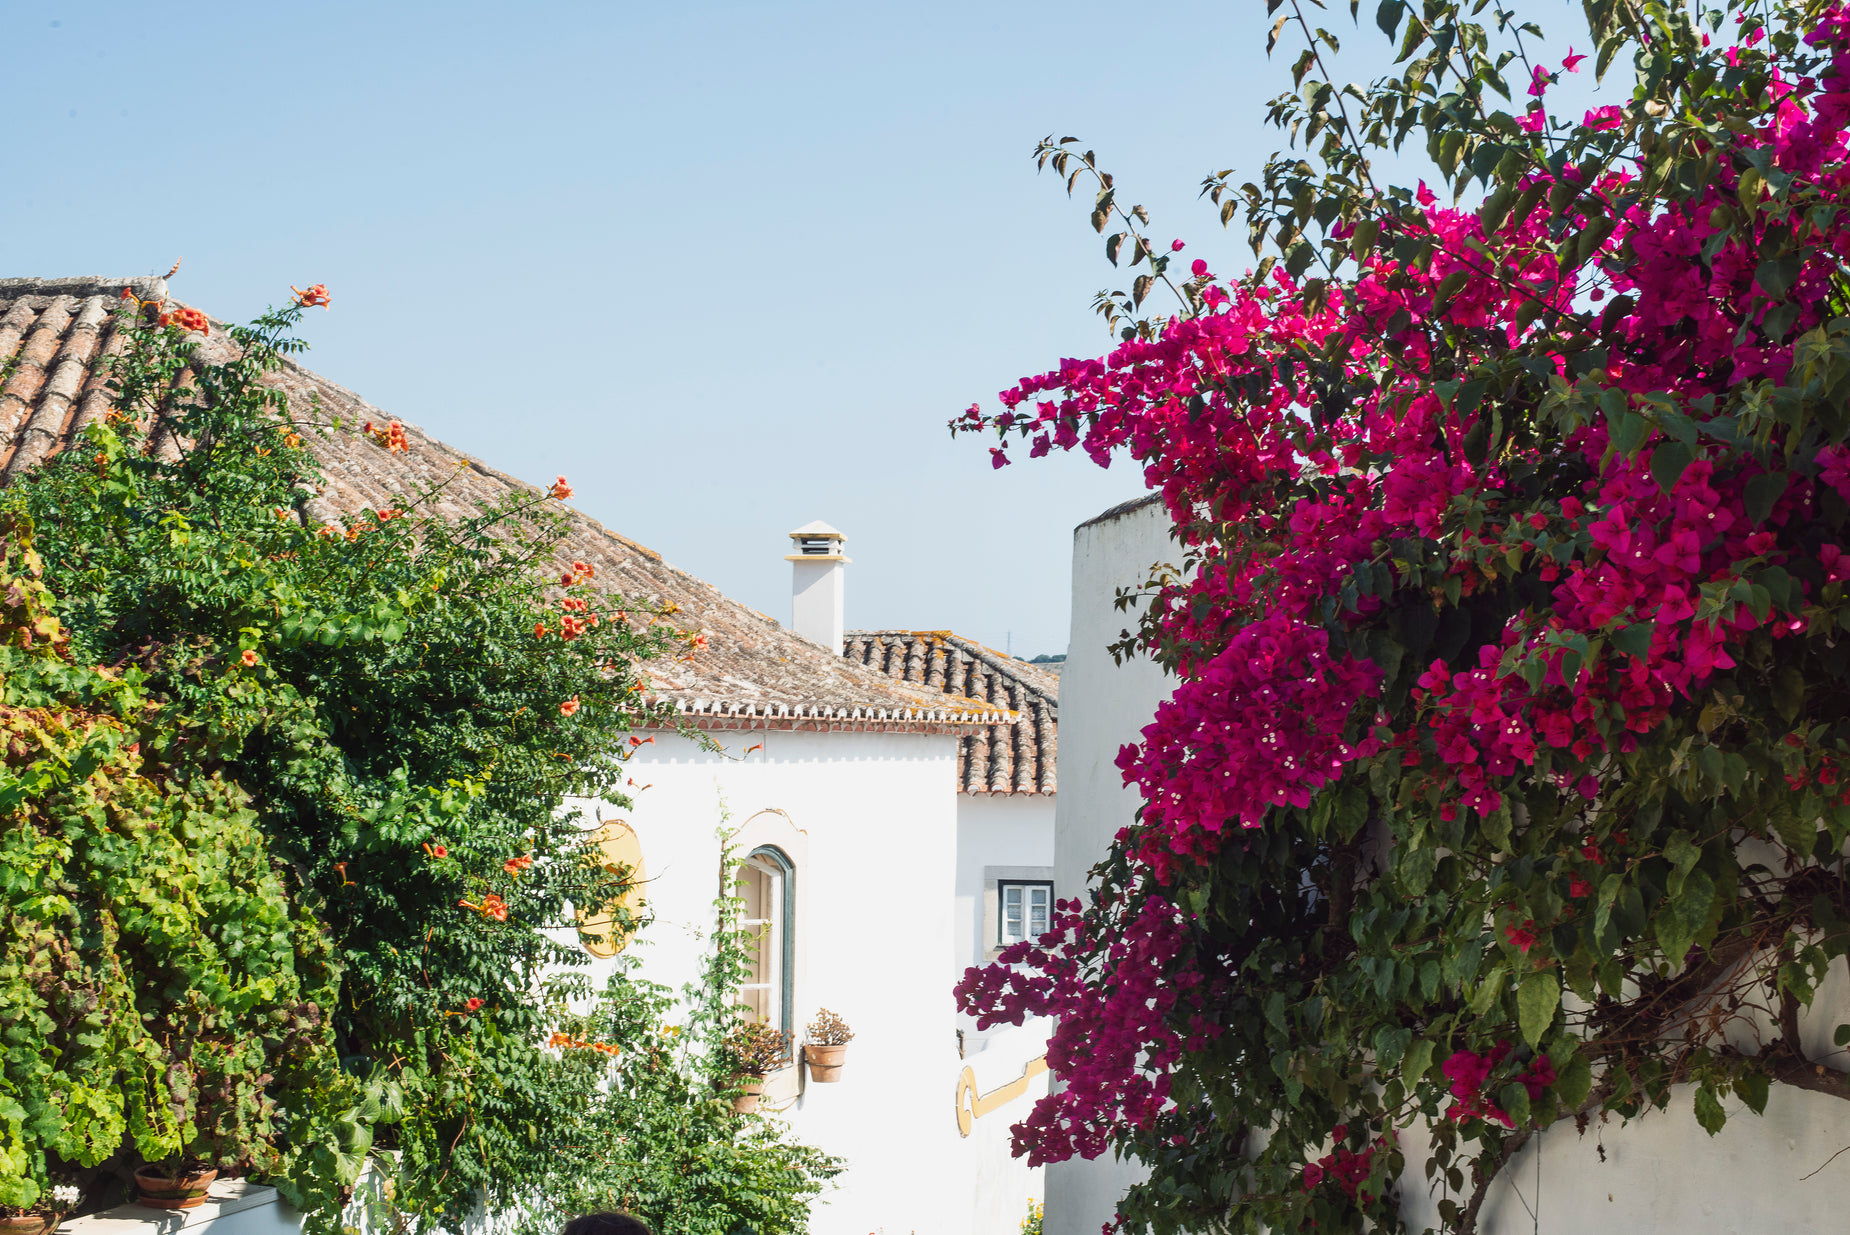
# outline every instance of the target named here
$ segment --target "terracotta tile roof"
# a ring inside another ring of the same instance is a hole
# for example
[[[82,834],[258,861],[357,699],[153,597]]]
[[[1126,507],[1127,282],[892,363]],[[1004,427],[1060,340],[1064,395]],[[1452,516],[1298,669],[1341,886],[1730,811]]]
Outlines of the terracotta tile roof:
[[[1059,677],[1039,666],[1020,661],[948,631],[846,631],[843,657],[852,662],[879,670],[895,680],[942,691],[949,695],[980,699],[1017,714],[1014,722],[989,724],[961,740],[959,758],[959,790],[964,793],[1055,794],[1056,778]]]
[[[689,661],[651,665],[652,686],[701,728],[864,729],[970,733],[1012,720],[1005,706],[905,682],[861,666],[783,628],[774,619],[731,600],[711,585],[665,563],[660,555],[574,510],[561,558],[593,564],[597,582],[622,596],[681,606],[674,621],[705,633],[709,646]],[[144,299],[164,298],[168,292],[163,279],[0,279],[0,485],[57,452],[109,405],[98,360],[120,350],[114,319],[125,286]],[[537,490],[405,423],[409,451],[394,454],[350,429],[368,419],[383,424],[390,417],[355,394],[302,367],[289,365],[280,378],[295,416],[324,423],[338,416],[349,429],[306,436],[326,475],[323,489],[304,504],[308,523],[336,522],[342,514],[394,506],[408,491],[439,490],[430,507],[450,518],[467,517],[511,493]],[[157,427],[149,449],[173,453],[176,447]],[[201,348],[229,348],[219,322]],[[318,397],[320,413],[308,411]]]

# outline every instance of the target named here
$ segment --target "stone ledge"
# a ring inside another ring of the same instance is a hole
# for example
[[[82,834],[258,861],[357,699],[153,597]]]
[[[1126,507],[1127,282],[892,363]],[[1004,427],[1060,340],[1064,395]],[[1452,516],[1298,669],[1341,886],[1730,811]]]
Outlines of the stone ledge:
[[[58,1229],[60,1235],[148,1235],[153,1232],[165,1235],[207,1225],[246,1211],[279,1206],[280,1198],[276,1188],[241,1179],[215,1180],[204,1203],[190,1210],[168,1210],[130,1203],[94,1214],[65,1220]],[[254,1219],[270,1218],[279,1225],[294,1227],[300,1219],[290,1210],[288,1216],[249,1214]]]

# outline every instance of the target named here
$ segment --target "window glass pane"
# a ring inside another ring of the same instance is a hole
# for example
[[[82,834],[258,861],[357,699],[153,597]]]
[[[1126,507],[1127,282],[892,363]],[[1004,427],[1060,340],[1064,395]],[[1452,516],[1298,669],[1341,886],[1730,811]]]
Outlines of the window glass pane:
[[[754,1019],[763,1020],[768,1017],[770,987],[774,980],[775,959],[771,945],[767,908],[770,879],[767,872],[755,863],[747,862],[741,872],[738,891],[745,904],[745,924],[753,932],[748,954],[749,969],[742,993],[743,999],[752,1009]]]
[[[1024,925],[1023,886],[1019,884],[1004,884],[1000,887],[1002,906],[1001,936],[1004,943],[1017,942],[1024,938]]]
[[[1031,889],[1031,909],[1029,925],[1029,934],[1036,936],[1046,933],[1049,928],[1049,914],[1051,889],[1045,886],[1036,886]]]

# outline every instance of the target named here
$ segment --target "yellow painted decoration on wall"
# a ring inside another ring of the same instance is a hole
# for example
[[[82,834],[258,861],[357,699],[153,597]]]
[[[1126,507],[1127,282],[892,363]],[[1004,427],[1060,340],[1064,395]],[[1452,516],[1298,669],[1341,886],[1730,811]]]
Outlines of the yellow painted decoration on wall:
[[[1048,1066],[1044,1055],[1028,1061],[1021,1076],[979,1097],[976,1091],[974,1069],[967,1065],[959,1075],[956,1103],[956,1115],[960,1134],[966,1138],[971,1134],[975,1119],[985,1116],[1026,1093],[1033,1078],[1047,1070]]]
[[[613,874],[627,877],[630,884],[624,894],[593,916],[587,917],[579,910],[579,927],[582,945],[593,956],[604,960],[616,956],[627,945],[630,935],[615,928],[616,916],[619,910],[633,917],[639,915],[643,907],[646,874],[640,840],[625,821],[613,820],[601,824],[591,838],[601,851],[604,869]]]

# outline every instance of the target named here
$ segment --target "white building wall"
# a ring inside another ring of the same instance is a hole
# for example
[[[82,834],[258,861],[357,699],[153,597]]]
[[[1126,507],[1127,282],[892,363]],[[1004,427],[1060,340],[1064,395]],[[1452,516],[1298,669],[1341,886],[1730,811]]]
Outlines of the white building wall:
[[[995,872],[1003,871],[1002,878],[1052,878],[1055,858],[1055,797],[1044,795],[965,794],[958,798],[958,840],[956,902],[956,964],[953,981],[960,980],[967,966],[984,964],[995,955],[999,938],[994,899]],[[1035,875],[1013,872],[1045,872]],[[1056,896],[1063,894],[1056,884]]]
[[[1135,788],[1126,786],[1114,762],[1122,745],[1136,741],[1159,703],[1170,695],[1175,681],[1144,657],[1116,664],[1107,648],[1138,620],[1136,611],[1121,611],[1114,605],[1118,588],[1141,585],[1155,563],[1176,561],[1176,547],[1168,535],[1169,519],[1155,496],[1111,510],[1075,529],[1068,658],[1062,671],[1055,858],[1056,889],[1061,898],[1077,896],[1087,884],[1087,872],[1103,858],[1118,830],[1131,823],[1141,800]],[[1124,1190],[1145,1176],[1137,1165],[1106,1157],[1091,1161],[1075,1160],[1047,1166],[1045,1235],[1094,1235],[1112,1218]]]
[[[770,1078],[765,1105],[789,1121],[796,1137],[848,1160],[848,1167],[812,1214],[811,1235],[938,1235],[1013,1235],[1026,1200],[1040,1185],[1024,1163],[993,1162],[957,1129],[956,1106],[961,1071],[951,984],[962,969],[956,892],[959,805],[955,787],[956,737],[898,733],[718,732],[726,752],[709,752],[678,736],[660,733],[628,765],[637,805],[628,813],[581,802],[587,823],[621,816],[641,841],[653,922],[635,942],[646,976],[677,987],[694,976],[703,955],[719,883],[721,804],[731,813],[728,826],[777,843],[797,862],[794,1023],[797,1034],[820,1006],[839,1012],[855,1030],[840,1083],[808,1085],[799,1067]],[[1006,1125],[1026,1113],[1026,1098],[978,1123]],[[976,1213],[1014,1214],[1007,1226],[972,1227]],[[590,972],[599,984],[616,962],[594,962]]]
[[[990,963],[1000,952],[998,882],[1009,879],[1054,880],[1055,797],[1042,795],[959,794],[958,805],[958,838],[955,922],[956,958],[950,983],[961,981],[969,967]],[[958,1013],[957,1028],[967,1057],[989,1049],[1000,1034],[1013,1032],[1005,1026],[979,1030],[976,1017]],[[1037,1197],[1042,1168],[1035,1168]],[[1056,883],[1055,897],[1064,894]]]

